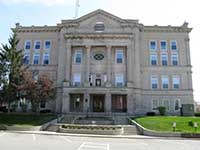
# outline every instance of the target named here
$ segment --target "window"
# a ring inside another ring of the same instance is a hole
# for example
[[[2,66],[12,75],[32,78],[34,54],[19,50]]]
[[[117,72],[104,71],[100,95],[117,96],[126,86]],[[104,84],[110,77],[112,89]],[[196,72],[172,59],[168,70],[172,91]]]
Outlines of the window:
[[[82,60],[82,51],[78,50],[80,51],[75,51],[75,59],[74,60],[75,64],[81,64]]]
[[[25,41],[24,49],[26,50],[30,50],[31,48],[31,41],[27,40],[28,41]]]
[[[26,65],[28,65],[30,62],[30,53],[25,53],[23,60],[23,64]]]
[[[36,50],[42,49],[41,48],[41,41],[35,41],[34,48]]]
[[[157,46],[156,41],[150,41],[149,45],[149,49],[152,50],[157,50]]]
[[[150,60],[151,62],[150,61],[151,65],[157,65],[157,54],[151,54],[150,56]]]
[[[163,76],[162,79],[162,88],[164,89],[168,89],[169,87],[169,78],[167,76]]]
[[[119,63],[123,63],[123,50],[116,50],[116,62]]]
[[[180,109],[180,99],[176,99],[174,105],[174,110],[177,111]]]
[[[46,108],[46,102],[45,101],[41,101],[40,106],[40,108]]]
[[[97,32],[103,32],[105,29],[104,23],[102,22],[96,22],[95,27],[94,25],[94,30]]]
[[[159,105],[158,100],[154,99],[152,101],[152,110],[156,110],[157,109]]]
[[[156,76],[152,76],[151,79],[151,88],[153,89],[157,89],[158,87],[158,77]]]
[[[40,55],[38,54],[34,54],[33,60],[33,64],[39,64]]]
[[[171,41],[171,50],[177,50],[177,42],[175,41]]]
[[[45,53],[43,57],[43,64],[48,65],[49,64],[49,60],[50,58],[49,53]]]
[[[163,50],[167,50],[167,42],[165,41],[160,41],[160,49]]]
[[[162,54],[161,56],[162,64],[163,66],[167,66],[168,64],[168,59],[167,54]]]
[[[81,84],[81,74],[74,74],[73,79],[73,85],[76,86],[80,86]]]
[[[124,79],[123,74],[116,74],[115,77],[115,85],[118,87],[120,87],[124,85]]]
[[[175,89],[179,89],[180,87],[180,80],[179,76],[173,76],[172,80],[173,84],[173,88]]]
[[[170,109],[169,100],[164,100],[164,106],[168,112]]]
[[[46,40],[44,43],[44,49],[47,50],[51,49],[51,41],[50,40]]]
[[[172,60],[172,64],[173,66],[177,66],[178,64],[178,54],[172,54],[171,58]]]

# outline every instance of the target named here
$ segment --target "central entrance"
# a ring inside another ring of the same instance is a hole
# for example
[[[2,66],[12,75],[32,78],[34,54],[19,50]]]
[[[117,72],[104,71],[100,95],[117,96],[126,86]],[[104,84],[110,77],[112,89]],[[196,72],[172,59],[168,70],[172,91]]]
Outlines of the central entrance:
[[[93,112],[104,112],[104,107],[105,99],[105,95],[101,94],[92,94],[91,97],[91,107]]]

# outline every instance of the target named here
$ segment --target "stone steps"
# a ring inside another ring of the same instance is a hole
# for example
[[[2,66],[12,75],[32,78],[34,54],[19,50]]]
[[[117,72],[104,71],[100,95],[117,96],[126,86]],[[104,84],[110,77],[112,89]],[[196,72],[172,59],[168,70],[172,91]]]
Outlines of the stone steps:
[[[127,126],[123,126],[124,130],[123,136],[124,135],[137,135],[137,130],[135,125],[125,125]]]

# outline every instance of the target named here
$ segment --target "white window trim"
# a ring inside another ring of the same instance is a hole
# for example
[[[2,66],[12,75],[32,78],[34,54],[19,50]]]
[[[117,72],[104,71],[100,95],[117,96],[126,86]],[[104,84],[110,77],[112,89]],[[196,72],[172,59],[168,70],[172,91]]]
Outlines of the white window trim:
[[[149,50],[152,51],[157,51],[158,47],[157,49],[157,40],[149,40]],[[155,42],[155,49],[151,49],[151,42]]]
[[[80,50],[75,50],[74,57],[74,64],[80,64],[82,64],[83,58],[83,54],[82,49],[78,49]],[[80,62],[77,63],[76,60],[76,56],[77,54],[81,54],[81,62],[79,63]]]
[[[24,55],[23,59],[24,58],[27,56],[29,57],[29,63],[28,64],[24,64],[26,65],[30,64],[30,52],[25,52]]]
[[[41,40],[35,40],[34,43],[34,50],[41,50],[42,48],[42,44]],[[37,42],[40,42],[40,49],[36,49],[35,47]]]
[[[180,89],[181,87],[181,82],[180,75],[173,75],[172,78],[172,88],[176,90]],[[174,84],[173,80],[174,78],[178,78],[179,80],[179,88],[174,88]]]
[[[115,58],[115,63],[118,64],[123,64],[124,62],[124,50],[122,49],[116,49]],[[118,53],[122,54],[122,63],[117,63],[117,55]]]
[[[124,74],[122,73],[119,73],[115,74],[115,86],[117,86],[117,83],[122,83],[122,86],[124,86]],[[117,82],[117,76],[123,77],[122,78],[122,82]]]
[[[160,50],[163,51],[167,51],[168,50],[167,41],[165,40],[160,40],[159,44],[160,42]],[[165,42],[166,44],[166,49],[162,49],[161,42]]]
[[[30,40],[25,40],[24,45],[24,50],[31,50],[32,46],[32,41]],[[26,43],[29,42],[30,42],[30,49],[26,49]]]
[[[173,55],[177,54],[175,55],[177,55],[177,67],[179,64],[179,57],[178,53],[172,53],[171,54],[171,65],[174,66],[173,63]]]
[[[160,59],[161,61],[160,61],[162,66],[165,66],[162,64],[162,59],[163,61],[162,56],[165,55],[166,55],[167,65],[166,66],[170,65],[169,64],[168,54],[166,53],[161,53]]]
[[[39,65],[40,63],[40,54],[39,53],[35,53],[33,56],[32,64],[35,65]],[[38,64],[34,64],[34,60],[35,56],[39,56]]]
[[[152,111],[156,111],[156,108],[159,107],[159,100],[157,99],[152,99],[151,102],[151,109]],[[158,106],[154,107],[154,101],[156,101],[157,105]]]
[[[158,65],[158,54],[156,53],[150,53],[150,64],[151,66],[155,66]],[[152,56],[151,58],[152,55],[156,55],[156,65],[152,65],[152,62],[151,64],[152,60]]]
[[[170,40],[170,50],[173,51],[178,51],[178,47],[177,42],[176,40]],[[176,44],[176,50],[172,50],[172,42],[175,42]]]
[[[152,90],[158,89],[159,87],[159,80],[157,75],[152,75],[151,77],[151,81],[150,85]],[[152,88],[152,79],[155,78],[157,79],[157,88]]]
[[[98,24],[104,25],[104,30],[100,31],[101,30],[95,30],[95,32],[100,33],[104,32],[105,31],[105,27],[104,22],[96,22],[95,26]]]
[[[50,63],[50,54],[48,53],[44,53],[43,56],[43,65],[49,65]],[[49,61],[48,59],[49,63],[48,64],[44,64],[44,62],[45,58],[44,60],[45,56],[47,56],[48,54]]]
[[[44,43],[43,42],[44,46],[44,50],[51,50],[52,46],[52,41],[50,40],[44,40]],[[48,41],[50,41],[50,48],[46,48],[46,44],[45,43]]]
[[[162,76],[161,77],[161,84],[162,86],[161,86],[163,90],[167,90],[171,88],[170,87],[169,76],[165,75],[164,75]],[[163,88],[163,82],[163,78],[167,78],[168,80],[168,88]]]

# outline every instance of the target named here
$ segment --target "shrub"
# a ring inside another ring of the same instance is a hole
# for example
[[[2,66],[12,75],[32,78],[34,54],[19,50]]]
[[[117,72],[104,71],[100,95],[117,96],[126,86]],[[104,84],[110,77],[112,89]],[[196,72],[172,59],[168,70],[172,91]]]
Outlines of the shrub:
[[[146,115],[149,116],[155,116],[157,114],[154,112],[147,112]]]
[[[200,117],[200,112],[197,112],[193,114],[197,117]]]
[[[160,106],[159,105],[158,110],[161,116],[164,116],[166,112],[166,108],[164,106]]]
[[[189,126],[193,127],[194,125],[195,124],[191,121],[189,121],[188,123],[188,127]]]

